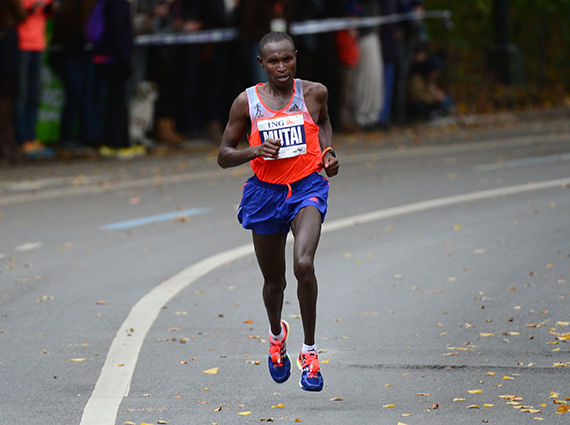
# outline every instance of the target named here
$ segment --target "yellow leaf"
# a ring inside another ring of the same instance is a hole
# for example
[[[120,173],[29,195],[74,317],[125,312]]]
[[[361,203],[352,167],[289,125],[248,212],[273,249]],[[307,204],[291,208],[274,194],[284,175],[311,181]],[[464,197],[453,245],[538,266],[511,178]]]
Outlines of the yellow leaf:
[[[534,414],[535,413],[541,413],[542,411],[543,410],[535,409],[529,409],[529,412]]]
[[[243,322],[245,324],[249,324],[253,322],[253,321],[254,320],[250,319]]]
[[[271,407],[274,408],[285,408],[285,405],[281,403],[280,403],[275,406],[272,405]]]
[[[484,404],[484,407],[494,407],[494,404]]]
[[[302,420],[298,418],[294,420],[296,421],[294,422],[302,422]]]
[[[454,398],[453,401],[456,402],[461,401],[465,401],[465,398]]]
[[[244,412],[239,412],[238,415],[245,416],[250,415],[251,413],[251,411],[246,411]]]
[[[566,326],[570,325],[570,322],[567,322],[559,321],[555,323],[558,326]]]
[[[413,415],[409,414],[401,414],[402,417],[410,417]]]
[[[330,401],[344,401],[344,399],[340,397],[334,397],[336,398],[331,398]]]
[[[466,408],[468,409],[477,409],[481,408],[477,405],[471,405]]]
[[[497,375],[493,372],[488,372],[487,375],[490,376],[494,376]]]
[[[512,400],[513,399],[517,396],[511,395],[500,395],[499,398]]]
[[[559,406],[557,410],[557,414],[560,414],[568,412],[570,410],[570,406],[567,405],[567,404],[563,404]]]
[[[491,337],[495,335],[492,333],[480,333],[480,336],[485,337]]]
[[[124,422],[124,425],[136,425],[136,423],[130,422]]]
[[[390,408],[395,407],[395,404],[387,404],[389,405],[384,405],[381,407],[386,408]]]
[[[476,394],[481,393],[484,391],[481,389],[477,390],[469,390],[468,392],[471,394]]]
[[[213,410],[217,412],[222,410],[222,406],[219,407]]]
[[[158,419],[157,424],[165,425],[169,424],[165,421],[159,420]]]
[[[514,307],[513,308],[513,309],[518,310],[522,309],[521,308],[521,306],[516,306]]]
[[[320,362],[321,363],[326,363],[324,364],[329,363],[330,359],[327,359]]]
[[[538,417],[536,417],[532,419],[539,421],[541,421],[545,419]]]
[[[75,358],[73,359],[69,359],[69,361],[74,362],[82,362],[86,360],[85,358]]]
[[[214,367],[216,368],[213,368],[203,371],[204,374],[216,374],[218,373],[219,367]]]
[[[513,380],[514,378],[508,376],[504,376],[503,379],[504,380]]]
[[[407,425],[405,424],[400,422],[399,421],[397,425]]]

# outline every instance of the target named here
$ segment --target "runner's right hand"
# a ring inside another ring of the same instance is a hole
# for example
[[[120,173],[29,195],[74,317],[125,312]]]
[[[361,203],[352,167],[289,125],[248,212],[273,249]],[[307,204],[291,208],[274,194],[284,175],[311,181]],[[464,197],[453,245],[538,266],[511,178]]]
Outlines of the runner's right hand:
[[[281,139],[266,139],[260,146],[260,156],[262,157],[275,159],[278,158],[279,152],[281,145]]]

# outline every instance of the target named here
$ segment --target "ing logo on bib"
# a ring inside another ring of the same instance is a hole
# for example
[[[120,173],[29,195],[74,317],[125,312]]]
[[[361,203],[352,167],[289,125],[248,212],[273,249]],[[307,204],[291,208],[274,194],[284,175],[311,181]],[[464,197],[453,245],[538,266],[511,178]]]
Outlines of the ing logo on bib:
[[[257,124],[262,144],[266,139],[281,139],[281,146],[279,152],[279,158],[288,158],[298,156],[306,153],[307,147],[303,115],[300,113],[277,118],[263,119],[258,120]]]

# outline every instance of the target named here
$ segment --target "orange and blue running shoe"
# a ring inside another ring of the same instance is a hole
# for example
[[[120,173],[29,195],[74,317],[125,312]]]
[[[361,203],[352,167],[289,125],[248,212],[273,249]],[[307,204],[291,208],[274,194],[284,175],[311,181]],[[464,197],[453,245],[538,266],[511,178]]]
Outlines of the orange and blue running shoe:
[[[285,335],[281,341],[274,340],[270,334],[269,339],[270,343],[268,363],[271,376],[276,383],[283,383],[290,377],[291,371],[291,362],[286,350],[286,344],[289,334],[289,326],[287,322],[282,319],[281,324]]]
[[[300,354],[297,360],[297,366],[302,372],[301,378],[299,384],[304,391],[321,391],[325,382],[320,372],[319,362],[317,354],[318,353],[310,352]]]

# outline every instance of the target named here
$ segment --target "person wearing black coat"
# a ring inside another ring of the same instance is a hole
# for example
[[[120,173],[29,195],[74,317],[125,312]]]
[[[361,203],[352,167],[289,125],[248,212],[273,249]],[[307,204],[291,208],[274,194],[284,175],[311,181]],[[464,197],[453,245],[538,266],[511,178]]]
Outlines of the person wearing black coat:
[[[134,33],[131,15],[131,3],[127,0],[100,0],[105,2],[105,30],[102,40],[95,46],[93,51],[94,55],[93,60],[102,78],[106,90],[105,107],[105,130],[103,144],[112,149],[129,148],[128,81],[132,73],[132,66],[131,62],[134,51]]]

